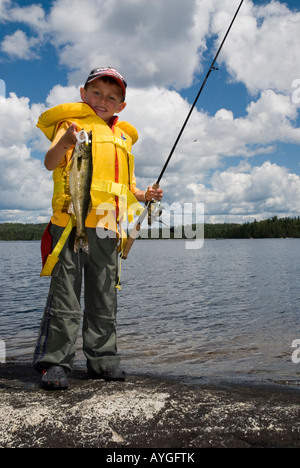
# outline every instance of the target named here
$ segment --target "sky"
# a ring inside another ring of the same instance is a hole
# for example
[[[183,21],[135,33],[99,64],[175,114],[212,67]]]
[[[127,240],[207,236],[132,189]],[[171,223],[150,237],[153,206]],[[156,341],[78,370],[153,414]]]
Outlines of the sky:
[[[144,189],[156,181],[167,158],[225,33],[241,0],[96,0],[56,0],[43,2],[0,0],[0,222],[40,223],[48,221],[51,215],[52,174],[45,169],[42,161],[50,143],[36,127],[39,115],[47,109],[62,103],[80,101],[79,92],[91,69],[104,66],[116,67],[128,81],[127,107],[120,115],[120,120],[130,121],[139,131],[139,140],[133,148],[138,188]],[[300,215],[300,166],[299,162],[300,136],[300,6],[298,0],[278,1],[245,0],[217,62],[217,70],[212,72],[161,183],[166,204],[203,203],[206,223],[236,222],[241,223],[273,217],[291,217]]]

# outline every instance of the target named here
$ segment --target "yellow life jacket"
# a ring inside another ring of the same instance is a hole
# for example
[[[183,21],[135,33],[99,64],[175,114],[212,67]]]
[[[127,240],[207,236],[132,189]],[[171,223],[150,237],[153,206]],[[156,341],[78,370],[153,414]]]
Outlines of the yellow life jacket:
[[[118,232],[117,224],[121,219],[124,212],[127,212],[129,223],[133,221],[132,213],[142,209],[133,194],[138,190],[135,185],[134,166],[134,158],[131,152],[132,145],[138,140],[138,134],[135,128],[127,122],[117,122],[112,129],[95,112],[87,103],[70,103],[57,106],[45,112],[40,116],[37,126],[52,142],[61,124],[65,122],[70,125],[74,121],[77,125],[77,131],[83,129],[88,132],[92,131],[93,174],[91,188],[92,209],[86,220],[86,227],[95,227],[100,226]],[[70,219],[68,212],[71,198],[69,188],[69,179],[70,163],[66,165],[60,165],[53,171],[54,191],[52,203],[53,207],[53,219],[55,224],[65,227]],[[100,208],[107,207],[107,211]]]

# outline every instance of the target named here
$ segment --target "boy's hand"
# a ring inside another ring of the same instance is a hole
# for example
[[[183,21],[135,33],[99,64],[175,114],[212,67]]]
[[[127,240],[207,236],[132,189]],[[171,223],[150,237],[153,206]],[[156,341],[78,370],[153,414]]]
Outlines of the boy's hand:
[[[64,142],[65,145],[69,147],[76,144],[77,125],[73,122],[68,128],[66,132],[62,138],[63,138]]]
[[[76,144],[76,139],[77,127],[76,123],[72,123],[68,128],[64,134],[56,144],[55,146],[51,147],[48,151],[45,156],[45,161],[44,163],[46,168],[50,171],[55,170],[62,160],[66,153],[72,146]]]
[[[150,201],[154,199],[160,201],[162,200],[163,196],[163,190],[160,188],[156,188],[154,189],[153,187],[149,186],[145,194],[145,199],[146,201]]]

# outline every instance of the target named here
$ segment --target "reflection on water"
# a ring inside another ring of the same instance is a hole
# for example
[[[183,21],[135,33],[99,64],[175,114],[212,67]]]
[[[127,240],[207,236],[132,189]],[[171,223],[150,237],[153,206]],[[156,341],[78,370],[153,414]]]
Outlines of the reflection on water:
[[[298,260],[300,251],[300,240],[227,240],[221,241],[207,240],[201,250],[185,250],[185,241],[137,241],[128,259],[122,263],[122,291],[119,295],[118,310],[119,351],[123,359],[123,364],[129,372],[148,373],[198,381],[237,380],[267,381],[278,380],[299,380],[300,366],[292,363],[292,341],[300,338],[299,315],[300,300],[299,281],[300,265]],[[40,267],[39,242],[0,242],[1,263],[0,280],[0,338],[6,341],[8,359],[29,360],[32,354],[49,285],[49,279],[39,278]],[[76,366],[85,366],[84,356],[81,351],[81,337],[79,337]]]

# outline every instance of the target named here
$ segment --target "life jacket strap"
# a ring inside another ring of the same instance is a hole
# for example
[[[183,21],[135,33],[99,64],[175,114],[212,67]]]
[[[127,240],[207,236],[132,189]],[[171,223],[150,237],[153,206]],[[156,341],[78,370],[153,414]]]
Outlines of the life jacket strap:
[[[59,260],[59,256],[71,232],[73,227],[76,226],[76,219],[75,215],[72,215],[58,242],[52,252],[52,253],[47,256],[47,259],[40,275],[42,277],[47,277],[52,275],[52,272],[55,266]]]
[[[133,213],[137,215],[143,211],[143,206],[139,204],[139,203],[127,186],[112,181],[100,180],[94,180],[91,185],[91,193],[93,196],[93,192],[104,192],[119,197],[126,197],[126,202],[128,209],[128,218],[129,222],[133,222]],[[54,182],[54,195],[61,193],[66,193],[67,189],[67,184],[63,181],[59,182]],[[130,209],[134,205],[134,210]],[[97,199],[97,196],[94,197]]]
[[[141,214],[144,208],[138,201],[126,185],[123,185],[115,182],[102,180],[93,180],[91,187],[91,194],[98,191],[101,192],[105,192],[113,195],[119,197],[122,205],[122,210],[125,210],[127,205],[128,212],[127,214],[129,223],[134,221],[134,215],[138,215]]]
[[[98,143],[111,143],[120,148],[124,150],[128,153],[130,153],[128,150],[126,139],[121,138],[113,135],[99,135],[95,134],[93,137],[93,142],[97,144]]]

